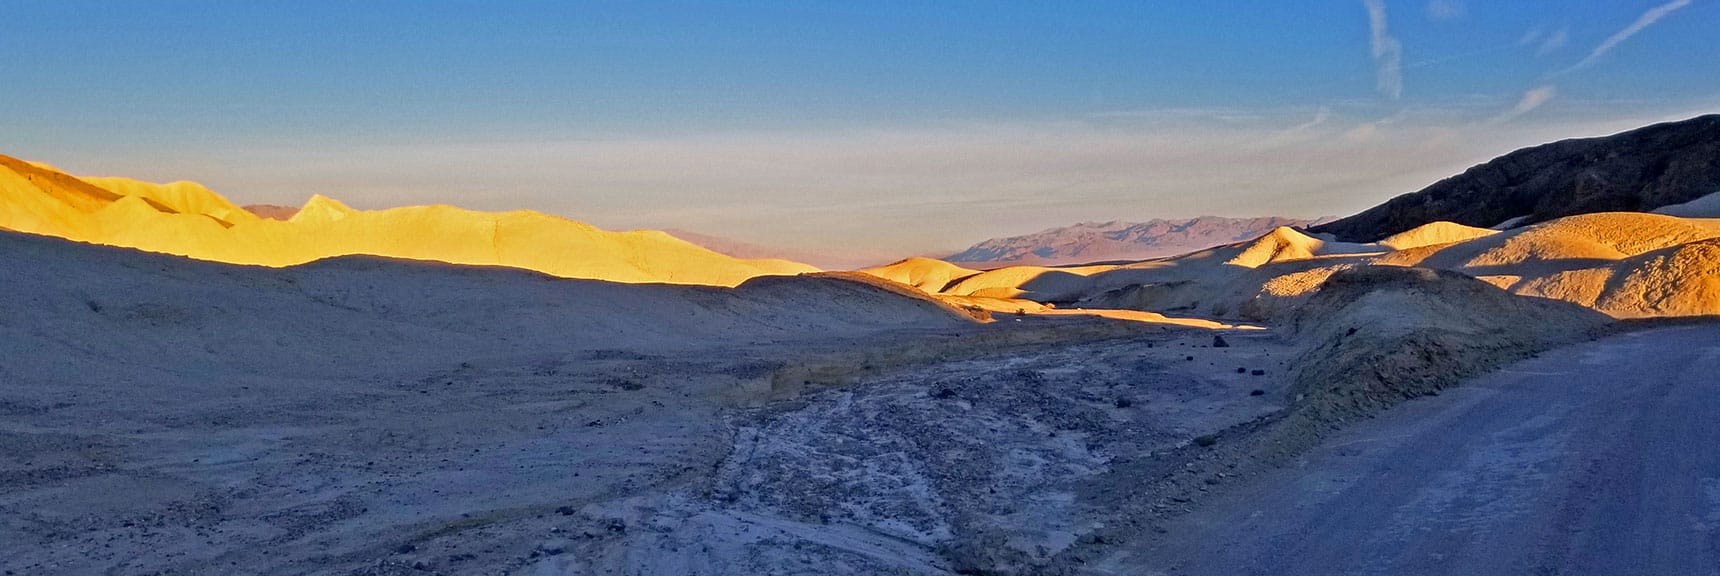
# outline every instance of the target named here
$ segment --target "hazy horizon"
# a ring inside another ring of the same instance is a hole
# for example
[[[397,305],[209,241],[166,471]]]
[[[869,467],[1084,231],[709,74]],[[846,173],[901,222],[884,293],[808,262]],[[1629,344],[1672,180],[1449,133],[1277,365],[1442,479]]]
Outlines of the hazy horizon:
[[[1517,148],[1572,137],[1595,136],[1715,111],[1720,78],[1693,72],[1720,64],[1720,48],[1705,38],[1720,17],[1712,2],[1688,1],[1588,4],[1354,1],[1261,7],[1024,4],[719,6],[670,3],[454,5],[296,3],[290,6],[195,2],[115,6],[92,2],[26,2],[14,12],[23,25],[0,41],[15,63],[12,87],[0,93],[0,153],[46,162],[80,174],[200,181],[237,202],[297,205],[315,193],[361,208],[443,203],[484,210],[534,209],[614,229],[677,229],[816,252],[912,255],[958,250],[976,241],[1080,222],[1220,215],[1309,217],[1350,214]]]

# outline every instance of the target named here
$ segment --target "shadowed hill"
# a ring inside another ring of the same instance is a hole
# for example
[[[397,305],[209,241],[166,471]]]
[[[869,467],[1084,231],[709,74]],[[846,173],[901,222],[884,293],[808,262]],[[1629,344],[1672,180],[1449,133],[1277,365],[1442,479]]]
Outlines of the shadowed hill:
[[[756,278],[737,287],[640,284],[557,278],[532,271],[350,255],[279,269],[215,263],[0,231],[0,254],[9,272],[8,290],[0,302],[0,332],[13,342],[102,342],[102,357],[119,364],[176,361],[180,366],[293,366],[302,373],[335,369],[352,359],[391,356],[399,363],[435,363],[458,354],[498,353],[551,347],[565,350],[686,348],[792,338],[844,337],[897,328],[946,328],[972,324],[972,318],[922,294],[831,275]],[[38,332],[7,332],[30,325]]]
[[[1434,221],[1448,221],[1475,227],[1492,227],[1517,218],[1516,227],[1561,217],[1596,212],[1643,211],[1689,202],[1720,189],[1720,115],[1706,115],[1683,121],[1659,124],[1605,137],[1567,140],[1519,150],[1355,215],[1312,228],[1313,232],[1334,234],[1337,238],[1353,241],[1375,241]]]

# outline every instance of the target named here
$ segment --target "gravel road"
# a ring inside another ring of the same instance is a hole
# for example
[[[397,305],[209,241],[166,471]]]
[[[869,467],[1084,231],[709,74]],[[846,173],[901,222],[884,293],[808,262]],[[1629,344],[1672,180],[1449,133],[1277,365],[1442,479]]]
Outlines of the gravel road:
[[[1190,515],[1168,524],[1165,537],[1091,568],[1097,573],[1201,575],[1270,574],[1274,576],[1353,574],[1409,575],[1644,574],[1720,575],[1720,401],[1720,325],[1642,331],[1552,351],[1435,397],[1417,400],[1336,436],[1292,467],[1273,472]]]

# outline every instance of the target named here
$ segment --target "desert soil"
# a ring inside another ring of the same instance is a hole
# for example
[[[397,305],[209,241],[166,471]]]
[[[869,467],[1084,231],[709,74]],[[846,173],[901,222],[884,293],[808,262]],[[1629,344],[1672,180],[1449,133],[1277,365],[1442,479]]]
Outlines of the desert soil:
[[[1720,326],[1708,325],[1629,334],[1548,352],[1438,396],[1417,400],[1337,435],[1287,469],[1259,477],[1194,513],[1166,524],[1164,535],[1088,568],[1094,574],[1236,575],[1319,575],[1720,574],[1720,453],[1711,448],[1720,443],[1720,378]]]
[[[100,347],[67,342],[38,344],[38,356],[12,355],[0,401],[0,568],[14,574],[947,574],[969,565],[1014,565],[1054,555],[1110,512],[1089,497],[1103,486],[1131,483],[1111,466],[1282,407],[1281,363],[1292,351],[1261,333],[1227,333],[1234,346],[1210,349],[1214,331],[1156,327],[1070,345],[1091,319],[1029,319],[1020,327],[886,331],[878,335],[784,343],[644,350],[550,349],[535,353],[449,355],[436,361],[390,362],[385,356],[309,370],[291,366],[240,370],[158,366],[146,359],[115,362]],[[986,339],[1037,332],[1046,343],[1010,344]],[[855,349],[878,351],[853,360]]]

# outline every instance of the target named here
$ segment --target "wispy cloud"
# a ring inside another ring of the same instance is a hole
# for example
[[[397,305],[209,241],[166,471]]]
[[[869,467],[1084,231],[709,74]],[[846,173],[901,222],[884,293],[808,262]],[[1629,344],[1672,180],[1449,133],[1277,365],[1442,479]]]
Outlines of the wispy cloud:
[[[1326,123],[1331,117],[1331,110],[1327,107],[1321,107],[1316,112],[1313,118],[1307,121],[1292,127],[1280,134],[1293,136],[1304,134]]]
[[[1497,124],[1508,122],[1524,115],[1542,106],[1557,96],[1557,88],[1553,85],[1544,85],[1530,89],[1523,94],[1516,105],[1510,110],[1492,119],[1491,123]]]
[[[1330,124],[1334,116],[1330,107],[1322,106],[1315,111],[1313,117],[1290,126],[1267,136],[1253,140],[1243,145],[1261,148],[1269,148],[1293,143],[1306,142],[1319,138],[1323,132],[1322,128]]]
[[[1369,14],[1371,53],[1376,65],[1377,89],[1381,94],[1395,100],[1401,97],[1403,88],[1402,67],[1402,45],[1398,39],[1390,35],[1388,27],[1386,10],[1383,0],[1362,0]]]
[[[1518,42],[1518,46],[1528,46],[1533,44],[1539,40],[1545,32],[1544,28],[1539,25],[1528,30],[1521,38]]]
[[[1630,25],[1609,37],[1593,49],[1590,54],[1578,63],[1562,72],[1567,73],[1588,67],[1610,52],[1624,42],[1674,12],[1691,4],[1691,0],[1673,0],[1646,11],[1640,17]]]
[[[1426,10],[1429,18],[1436,21],[1446,21],[1455,20],[1464,17],[1467,13],[1467,6],[1460,0],[1430,0],[1427,5]]]
[[[1536,56],[1545,56],[1560,49],[1567,43],[1569,31],[1568,27],[1559,30],[1547,36],[1540,41],[1537,46],[1536,51]]]

